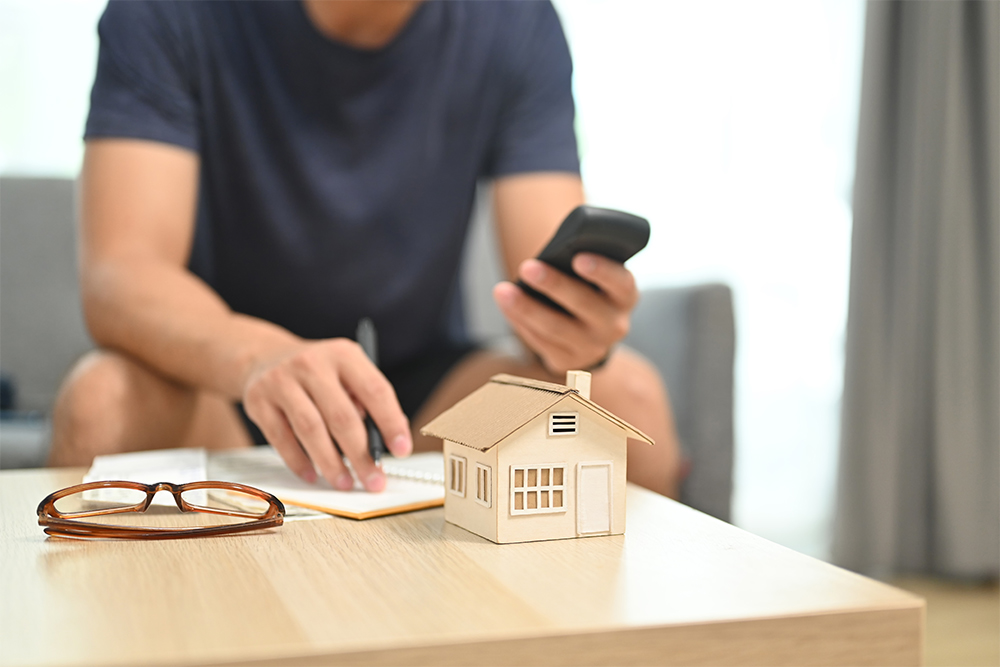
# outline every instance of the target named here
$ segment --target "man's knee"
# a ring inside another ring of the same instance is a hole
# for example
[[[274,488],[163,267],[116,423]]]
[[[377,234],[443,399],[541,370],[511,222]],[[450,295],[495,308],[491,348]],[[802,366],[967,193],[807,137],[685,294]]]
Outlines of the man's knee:
[[[50,465],[86,465],[97,455],[124,451],[137,448],[135,443],[129,443],[128,421],[144,411],[142,402],[149,403],[151,391],[170,394],[157,400],[184,401],[184,390],[174,387],[166,380],[152,377],[152,373],[124,356],[113,352],[97,350],[84,355],[73,367],[62,384],[53,409],[53,426],[52,449],[49,460]]]
[[[117,412],[117,405],[128,393],[128,376],[127,361],[117,354],[101,351],[92,351],[80,359],[73,367],[61,386],[55,406],[54,417],[77,433],[92,430],[95,425],[103,421],[101,417],[107,414]]]

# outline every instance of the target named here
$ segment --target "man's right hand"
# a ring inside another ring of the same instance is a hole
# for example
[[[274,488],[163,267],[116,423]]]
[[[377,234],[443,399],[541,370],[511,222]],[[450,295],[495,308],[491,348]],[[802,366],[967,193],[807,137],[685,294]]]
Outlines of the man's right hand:
[[[243,390],[243,403],[248,416],[256,423],[293,472],[310,483],[316,480],[316,468],[335,489],[348,490],[353,487],[353,480],[342,456],[350,462],[356,475],[368,491],[382,491],[385,486],[385,476],[369,456],[367,434],[363,421],[365,414],[370,415],[379,429],[391,453],[396,456],[407,456],[413,449],[408,421],[389,382],[353,340],[340,338],[319,341],[307,341],[292,350],[257,363],[249,372]]]

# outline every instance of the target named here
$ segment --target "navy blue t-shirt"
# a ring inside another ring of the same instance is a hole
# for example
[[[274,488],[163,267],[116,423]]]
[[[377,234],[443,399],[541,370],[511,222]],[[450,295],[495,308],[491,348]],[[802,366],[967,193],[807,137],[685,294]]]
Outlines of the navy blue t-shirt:
[[[463,333],[455,328],[458,264],[478,178],[536,171],[578,172],[570,55],[556,14],[549,2],[427,2],[418,8],[401,32],[384,49],[360,50],[329,39],[314,27],[300,2],[129,2],[110,2],[99,24],[100,52],[85,137],[126,137],[166,142],[198,152],[201,166],[195,238],[189,265],[235,311],[266,319],[306,338],[351,337],[361,316],[371,316],[379,329],[382,365],[389,367]]]

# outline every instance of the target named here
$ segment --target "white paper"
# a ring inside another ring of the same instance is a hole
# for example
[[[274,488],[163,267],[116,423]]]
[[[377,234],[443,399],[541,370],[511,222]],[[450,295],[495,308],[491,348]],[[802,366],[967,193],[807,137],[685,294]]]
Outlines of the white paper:
[[[207,455],[204,449],[179,448],[167,450],[157,450],[98,456],[85,476],[83,482],[121,480],[151,484],[166,482],[177,484],[207,480]],[[84,498],[88,500],[117,502],[129,497],[129,492],[112,489],[98,489],[84,493]],[[177,506],[170,493],[162,492],[154,497],[153,504],[160,505]],[[196,496],[190,501],[205,504],[208,498],[202,490],[201,497]]]

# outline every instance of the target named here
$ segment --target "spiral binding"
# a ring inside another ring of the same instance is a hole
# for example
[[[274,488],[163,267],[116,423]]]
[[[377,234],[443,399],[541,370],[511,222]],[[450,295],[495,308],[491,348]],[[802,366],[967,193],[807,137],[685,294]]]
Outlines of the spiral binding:
[[[418,470],[401,466],[397,466],[383,459],[382,469],[385,474],[395,477],[431,483],[437,483],[444,484],[445,480],[443,471],[438,473],[427,471]]]

